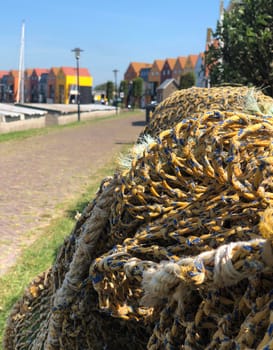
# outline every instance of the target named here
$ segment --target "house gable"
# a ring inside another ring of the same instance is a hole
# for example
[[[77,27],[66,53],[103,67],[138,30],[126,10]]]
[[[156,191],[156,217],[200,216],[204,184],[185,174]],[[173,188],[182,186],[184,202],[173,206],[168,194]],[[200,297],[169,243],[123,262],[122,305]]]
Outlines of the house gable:
[[[181,79],[180,78],[184,71],[185,65],[187,58],[186,56],[179,56],[176,61],[173,71],[173,77],[177,82]]]
[[[155,82],[160,83],[161,79],[161,72],[165,62],[165,60],[160,60],[158,59],[154,61],[150,71],[149,74],[148,78],[150,82]]]
[[[10,70],[7,77],[7,82],[8,88],[10,92],[9,102],[14,102],[16,99],[17,94],[18,90],[19,72],[19,70]]]
[[[0,79],[4,78],[3,77],[8,75],[10,73],[7,71],[1,70],[0,73]]]
[[[195,70],[195,66],[198,59],[198,55],[192,55],[192,54],[188,56],[185,64],[185,72],[193,71]]]
[[[140,73],[141,69],[146,68],[151,68],[152,65],[149,63],[135,62],[131,62],[128,67],[124,75],[124,80],[129,81],[130,81],[140,76]]]
[[[157,101],[158,103],[162,102],[165,98],[169,97],[172,93],[178,90],[178,85],[175,80],[176,79],[171,78],[170,79],[166,79],[157,89]]]
[[[172,78],[173,70],[176,62],[176,58],[167,58],[164,63],[161,73],[161,82],[163,82],[168,79]]]
[[[48,74],[49,72],[49,70],[48,69],[38,68],[34,68],[34,70],[38,78],[40,79],[41,75],[44,74]]]
[[[60,69],[59,67],[52,67],[49,71],[47,85],[47,94],[48,102],[53,103],[55,103],[56,99],[56,78],[58,73]]]

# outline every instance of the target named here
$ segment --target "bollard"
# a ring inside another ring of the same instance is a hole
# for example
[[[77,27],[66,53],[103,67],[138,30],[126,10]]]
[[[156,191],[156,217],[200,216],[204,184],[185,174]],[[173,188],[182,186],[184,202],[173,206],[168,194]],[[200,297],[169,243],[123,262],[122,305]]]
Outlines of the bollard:
[[[146,105],[146,124],[148,125],[150,121],[150,110]]]
[[[154,111],[157,105],[157,103],[153,102],[151,103],[146,105],[146,124],[148,125],[150,121],[150,113]]]

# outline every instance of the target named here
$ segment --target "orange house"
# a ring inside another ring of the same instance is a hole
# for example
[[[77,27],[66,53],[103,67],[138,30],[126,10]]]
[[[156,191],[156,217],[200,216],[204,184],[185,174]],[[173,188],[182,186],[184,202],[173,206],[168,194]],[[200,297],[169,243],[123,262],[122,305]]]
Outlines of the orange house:
[[[192,54],[188,56],[186,61],[184,69],[184,73],[193,72],[195,71],[195,69],[198,59],[199,55]]]
[[[151,69],[149,73],[149,77],[148,78],[149,82],[157,83],[158,86],[160,84],[161,76],[161,72],[164,65],[165,60],[162,60],[158,59],[153,62]]]
[[[173,72],[173,77],[179,85],[180,81],[180,78],[183,73],[185,68],[185,64],[187,59],[187,57],[183,56],[179,56],[176,61]]]
[[[132,62],[131,62],[128,67],[124,75],[124,80],[129,81],[130,81],[140,76],[140,73],[141,69],[148,68],[152,67],[150,63]]]
[[[19,71],[17,70],[10,70],[7,79],[7,97],[6,95],[7,102],[12,102],[12,103],[16,101],[18,92],[19,73]]]
[[[164,65],[165,60],[161,59],[155,59],[153,63],[150,71],[148,76],[148,80],[152,85],[152,93],[153,99],[155,98],[156,94],[156,90],[159,86],[161,81],[161,75],[162,69]]]
[[[173,75],[173,72],[175,64],[177,59],[175,58],[167,58],[164,63],[161,73],[161,83],[168,79],[171,79]]]

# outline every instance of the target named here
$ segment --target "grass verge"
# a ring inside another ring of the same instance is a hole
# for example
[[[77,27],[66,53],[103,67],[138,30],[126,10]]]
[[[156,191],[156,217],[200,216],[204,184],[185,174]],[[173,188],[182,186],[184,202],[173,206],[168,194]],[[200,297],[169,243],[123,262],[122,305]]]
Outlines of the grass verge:
[[[26,287],[32,280],[36,276],[50,267],[53,263],[59,248],[62,244],[65,237],[69,235],[75,224],[75,215],[77,211],[81,212],[89,201],[93,199],[98,188],[103,178],[114,173],[117,166],[116,159],[97,171],[95,175],[93,175],[80,197],[75,198],[70,201],[58,205],[58,216],[46,227],[39,229],[39,234],[34,243],[24,249],[15,266],[9,270],[9,272],[0,278],[0,349],[2,343],[6,320],[14,304],[22,295]],[[125,145],[121,152],[123,154],[127,152],[131,145]]]

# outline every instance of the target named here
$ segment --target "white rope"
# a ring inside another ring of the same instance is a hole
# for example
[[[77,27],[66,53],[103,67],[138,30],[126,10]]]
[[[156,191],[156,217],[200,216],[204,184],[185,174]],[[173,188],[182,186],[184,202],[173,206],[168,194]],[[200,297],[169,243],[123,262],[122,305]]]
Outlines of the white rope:
[[[237,284],[239,282],[243,279],[249,277],[254,273],[262,270],[267,266],[263,258],[263,250],[265,246],[266,240],[262,239],[255,239],[247,242],[234,242],[221,246],[214,250],[202,253],[194,258],[183,258],[178,263],[168,262],[163,262],[148,269],[143,271],[143,275],[142,284],[145,295],[143,299],[146,305],[154,305],[161,299],[170,295],[170,291],[175,287],[182,283],[183,285],[183,280],[180,274],[181,267],[193,265],[200,267],[199,271],[200,275],[198,280],[198,284],[203,284],[206,280],[206,266],[212,266],[214,263],[213,274],[213,284],[218,287],[225,287]],[[249,260],[248,263],[241,272],[235,269],[232,262],[233,251],[241,248],[242,247],[249,247],[249,253],[251,256],[251,245],[255,246],[260,245],[261,247],[261,260]],[[183,288],[187,288],[185,284]]]
[[[178,264],[171,262],[162,262],[156,266],[149,268],[145,271],[143,273],[142,287],[145,292],[145,294],[142,299],[142,304],[145,305],[154,306],[161,300],[169,295],[171,289],[181,281],[179,278],[179,272],[180,268]]]
[[[260,243],[264,244],[266,240],[262,239],[257,239],[246,242],[233,242],[226,245],[221,246],[215,251],[214,268],[214,274],[213,278],[214,282],[217,286],[230,286],[235,284],[247,277],[254,267],[253,264],[249,269],[245,269],[242,273],[237,271],[233,266],[232,261],[232,253],[234,249],[238,249],[244,246],[251,246],[251,244],[255,244]],[[262,262],[255,262],[255,268],[260,269]]]
[[[214,283],[218,286],[227,286],[231,285],[235,283],[241,279],[241,275],[238,271],[234,269],[231,259],[232,255],[231,256],[232,251],[234,248],[234,243],[229,243],[231,244],[221,246],[217,249],[215,253],[214,266],[214,277],[213,275]]]

